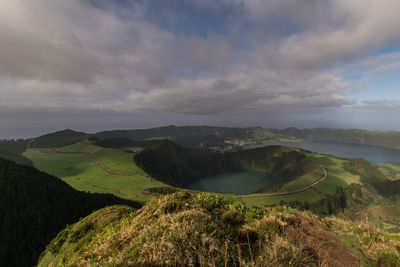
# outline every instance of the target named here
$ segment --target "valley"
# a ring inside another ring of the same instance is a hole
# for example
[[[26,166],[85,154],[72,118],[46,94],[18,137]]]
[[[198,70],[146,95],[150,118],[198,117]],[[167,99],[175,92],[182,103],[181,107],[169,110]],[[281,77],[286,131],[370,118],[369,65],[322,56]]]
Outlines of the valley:
[[[168,177],[163,179],[157,178],[157,173],[150,175],[154,170],[147,172],[138,166],[134,159],[137,154],[123,149],[106,148],[98,146],[93,142],[84,140],[77,143],[59,148],[30,148],[23,155],[31,160],[36,168],[59,177],[78,190],[93,192],[108,192],[123,198],[141,201],[147,201],[153,194],[147,193],[154,188],[160,188],[174,186],[168,183]],[[288,201],[315,202],[327,196],[335,194],[337,186],[346,187],[354,183],[360,183],[359,177],[346,171],[341,167],[345,160],[336,158],[330,156],[306,152],[307,158],[315,161],[316,167],[312,170],[294,179],[290,177],[281,181],[273,174],[260,170],[256,163],[255,169],[224,173],[218,170],[226,168],[217,163],[217,174],[195,174],[199,177],[190,182],[176,186],[182,190],[185,187],[191,190],[210,191],[222,193],[229,198],[240,200],[250,205],[269,205],[278,204],[283,200]],[[246,158],[248,153],[255,153],[247,150],[238,153],[239,157]],[[178,149],[184,149],[167,142],[167,146]],[[210,161],[201,164],[202,156],[197,162],[200,166],[207,165]],[[228,153],[228,162],[232,162],[232,154]],[[212,161],[216,164],[215,154],[212,154]],[[329,174],[325,174],[325,168],[329,170]],[[170,155],[166,154],[165,157],[171,159]],[[177,165],[173,165],[177,169],[181,168]],[[157,157],[152,156],[152,161]],[[185,155],[185,161],[189,158]],[[204,187],[204,181],[208,187]],[[190,170],[192,176],[194,171]],[[185,165],[190,166],[191,162]],[[242,186],[247,185],[248,189]],[[204,158],[209,158],[209,154]]]
[[[236,138],[227,140],[244,140],[224,143],[230,145],[235,144],[235,148],[228,149],[224,146],[220,148],[194,145],[183,146],[167,138],[157,138],[148,132],[145,139],[134,140],[130,137],[109,133],[103,138],[93,135],[65,130],[29,140],[7,141],[0,142],[0,155],[11,158],[20,163],[33,166],[43,172],[58,177],[74,189],[84,194],[97,194],[102,193],[117,198],[112,201],[149,205],[153,208],[162,206],[150,204],[166,195],[168,199],[184,196],[191,198],[204,198],[205,204],[200,204],[195,199],[195,206],[205,205],[206,210],[221,202],[228,208],[232,206],[241,207],[238,211],[254,212],[262,207],[267,207],[279,210],[283,208],[305,211],[320,217],[335,216],[333,220],[352,220],[345,223],[346,233],[337,231],[333,234],[338,238],[349,239],[348,233],[354,233],[349,225],[354,222],[363,224],[367,217],[369,227],[378,227],[368,231],[382,231],[393,233],[390,238],[394,238],[400,231],[400,210],[398,206],[400,195],[400,169],[397,160],[397,151],[379,147],[350,144],[338,144],[322,142],[300,141],[296,139],[254,141],[249,141],[249,133],[246,129],[246,140],[239,137],[238,132],[228,133]],[[64,245],[64,235],[73,230],[65,230],[45,252],[40,261],[44,265],[68,254],[69,246],[68,240]],[[136,216],[134,210],[112,207],[110,213],[117,212],[116,217],[109,222],[113,225],[121,222],[118,216]],[[171,200],[172,203],[163,208],[168,213],[181,208],[181,200]],[[372,253],[362,259],[366,262],[378,259]],[[185,137],[179,136],[180,140],[191,143],[191,135]],[[76,239],[76,234],[72,234],[71,239],[86,244],[87,240]],[[86,227],[98,229],[92,223],[77,232],[85,232]],[[158,131],[154,131],[157,136],[167,136]],[[197,136],[193,140],[197,142],[204,139]],[[358,244],[362,249],[367,250],[364,244]],[[111,227],[106,220],[103,227]],[[335,241],[347,246],[345,241]],[[220,214],[216,211],[212,210],[212,214]],[[374,155],[370,155],[367,151],[372,151]],[[262,136],[257,129],[258,137]],[[207,136],[208,140],[216,140]],[[363,160],[360,156],[370,160]]]

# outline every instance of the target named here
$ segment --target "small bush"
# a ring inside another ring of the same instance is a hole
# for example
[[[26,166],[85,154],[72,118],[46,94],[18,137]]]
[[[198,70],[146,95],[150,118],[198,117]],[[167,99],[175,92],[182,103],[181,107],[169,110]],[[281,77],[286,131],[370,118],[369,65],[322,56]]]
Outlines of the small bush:
[[[178,209],[178,205],[175,201],[169,200],[171,201],[166,202],[162,207],[163,212],[166,213],[170,213],[174,212]]]
[[[238,240],[239,242],[244,243],[255,244],[259,239],[259,234],[254,229],[247,227],[243,229],[237,233]]]
[[[215,194],[209,193],[201,193],[197,195],[197,199],[202,207],[210,211],[214,209],[222,207],[227,204],[227,200],[222,197]]]
[[[249,207],[242,203],[238,202],[235,202],[231,204],[230,207],[242,213],[246,218],[251,219],[261,219],[265,214],[265,210],[261,208],[255,207]]]
[[[228,224],[232,226],[237,226],[243,224],[245,221],[244,216],[239,212],[235,210],[229,210],[222,214],[221,221],[226,224]]]

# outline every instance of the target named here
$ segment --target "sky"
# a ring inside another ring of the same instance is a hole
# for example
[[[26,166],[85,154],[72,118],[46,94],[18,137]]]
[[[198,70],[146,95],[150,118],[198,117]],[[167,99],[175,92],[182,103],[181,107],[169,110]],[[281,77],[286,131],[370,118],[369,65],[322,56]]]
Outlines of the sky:
[[[0,0],[0,138],[32,137],[51,131],[69,128],[91,132],[109,129],[132,129],[171,125],[208,125],[241,127],[258,126],[269,128],[300,127],[359,128],[377,130],[400,130],[400,16],[400,1],[395,0],[70,0]]]

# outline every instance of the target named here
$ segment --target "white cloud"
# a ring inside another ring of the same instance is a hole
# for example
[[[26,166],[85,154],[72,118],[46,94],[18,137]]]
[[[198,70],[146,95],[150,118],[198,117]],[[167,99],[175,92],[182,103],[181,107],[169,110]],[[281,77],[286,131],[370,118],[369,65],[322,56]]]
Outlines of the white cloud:
[[[289,60],[289,64],[296,64],[307,67],[318,67],[324,64],[328,65],[339,62],[346,62],[356,58],[383,46],[400,41],[400,28],[397,26],[399,21],[398,14],[396,10],[400,10],[400,2],[396,0],[368,0],[370,1],[356,0],[351,1],[343,0],[331,1],[332,14],[328,21],[323,24],[324,26],[317,30],[306,31],[292,36],[282,43],[279,49],[280,54]]]

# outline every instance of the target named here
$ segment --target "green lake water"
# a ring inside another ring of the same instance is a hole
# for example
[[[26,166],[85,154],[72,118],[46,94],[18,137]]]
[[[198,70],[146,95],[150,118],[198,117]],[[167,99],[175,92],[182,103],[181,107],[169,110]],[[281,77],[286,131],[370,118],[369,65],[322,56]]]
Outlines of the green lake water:
[[[207,176],[185,187],[194,190],[227,193],[234,193],[240,195],[252,193],[257,191],[262,188],[266,186],[273,185],[276,181],[275,177],[271,174],[266,172],[256,171],[242,171],[238,172],[229,172],[223,173]]]

